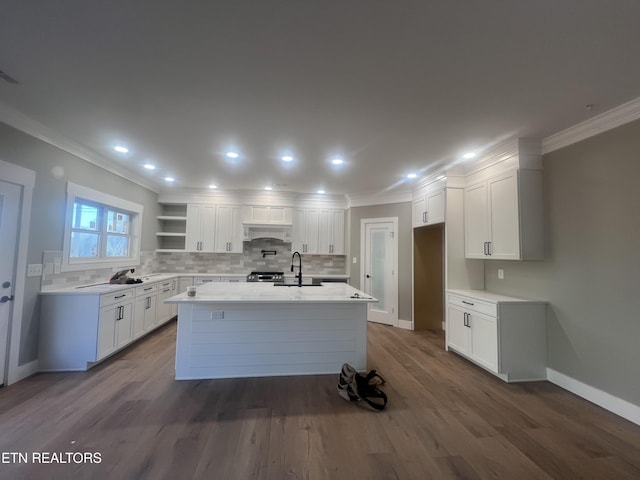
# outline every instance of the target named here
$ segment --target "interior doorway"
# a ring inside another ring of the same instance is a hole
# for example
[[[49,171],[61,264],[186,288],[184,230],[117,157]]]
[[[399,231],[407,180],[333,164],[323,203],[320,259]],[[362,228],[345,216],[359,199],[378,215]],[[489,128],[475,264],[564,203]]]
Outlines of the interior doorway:
[[[363,291],[369,295],[378,299],[378,303],[368,304],[368,321],[398,326],[398,284],[397,269],[398,259],[397,236],[398,218],[393,218],[361,219],[361,263],[362,267],[360,284]]]
[[[0,180],[0,243],[2,250],[0,257],[0,385],[6,384],[9,346],[9,328],[13,309],[16,275],[16,248],[19,229],[21,186]]]
[[[413,314],[415,330],[443,330],[444,317],[444,223],[414,228],[413,233],[414,252],[413,259],[413,281],[414,289],[413,300],[414,310]]]

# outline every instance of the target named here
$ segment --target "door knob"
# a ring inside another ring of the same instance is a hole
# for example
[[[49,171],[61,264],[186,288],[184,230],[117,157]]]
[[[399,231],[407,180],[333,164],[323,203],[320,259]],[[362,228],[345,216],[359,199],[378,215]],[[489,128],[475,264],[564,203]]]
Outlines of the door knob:
[[[366,274],[366,278],[370,278],[372,277],[368,274]]]
[[[12,295],[10,296],[2,296],[0,299],[0,303],[6,303],[6,302],[14,300],[14,296]]]

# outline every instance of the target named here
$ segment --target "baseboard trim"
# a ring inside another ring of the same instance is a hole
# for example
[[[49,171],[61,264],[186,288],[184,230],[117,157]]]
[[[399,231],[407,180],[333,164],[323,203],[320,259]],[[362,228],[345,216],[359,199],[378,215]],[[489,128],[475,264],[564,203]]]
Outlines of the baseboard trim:
[[[403,329],[412,330],[413,330],[413,324],[412,322],[407,320],[403,320],[399,319],[398,322],[398,327]]]
[[[11,369],[7,383],[10,385],[26,378],[38,372],[38,361],[34,359],[34,361],[21,365]]]
[[[625,400],[621,399],[601,390],[581,382],[573,378],[547,367],[547,380],[552,383],[581,397],[595,404],[636,424],[640,425],[640,406],[635,405]]]

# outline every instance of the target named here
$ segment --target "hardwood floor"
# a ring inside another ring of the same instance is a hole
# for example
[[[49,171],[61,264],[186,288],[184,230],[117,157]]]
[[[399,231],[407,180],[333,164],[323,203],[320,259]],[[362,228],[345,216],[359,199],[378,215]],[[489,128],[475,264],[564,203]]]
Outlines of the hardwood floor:
[[[0,479],[290,479],[297,478],[320,479],[549,479],[597,479],[640,478],[640,428],[549,383],[506,384],[454,354],[443,351],[443,335],[431,332],[412,332],[370,323],[368,358],[370,368],[377,368],[387,379],[388,410],[376,413],[340,398],[336,391],[336,375],[188,381],[173,380],[175,322],[86,373],[39,374],[0,391]],[[58,452],[64,461],[66,452],[99,453],[101,463],[35,463],[31,460],[34,452]],[[12,452],[27,454],[27,463],[20,463],[6,455]]]

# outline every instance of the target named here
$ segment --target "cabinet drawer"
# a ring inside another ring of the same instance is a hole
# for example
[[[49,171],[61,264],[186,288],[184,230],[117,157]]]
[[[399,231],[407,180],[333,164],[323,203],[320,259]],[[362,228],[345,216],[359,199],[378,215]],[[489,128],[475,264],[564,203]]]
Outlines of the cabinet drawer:
[[[208,283],[216,282],[220,282],[220,277],[195,277],[194,280],[194,285],[200,285]]]
[[[115,304],[124,302],[134,297],[134,289],[129,289],[127,290],[123,290],[111,293],[112,294],[105,294],[101,295],[100,300],[100,306],[103,307]]]
[[[158,288],[158,283],[151,283],[153,284],[148,284],[140,286],[135,288],[135,296],[137,297],[150,294],[157,292]]]
[[[482,313],[490,316],[497,317],[497,306],[496,304],[480,300],[470,297],[466,297],[453,294],[448,294],[448,303],[454,305],[458,306],[467,310]]]

